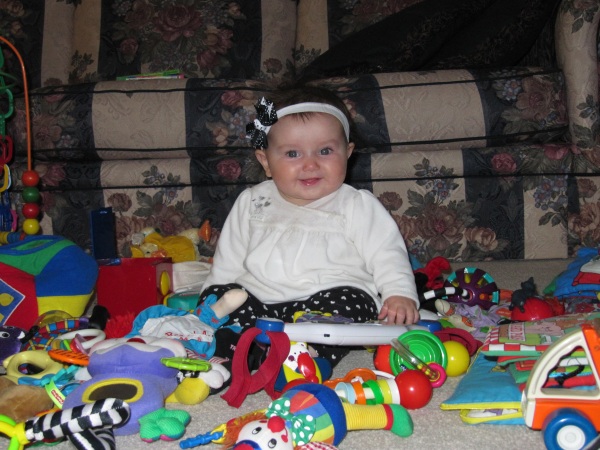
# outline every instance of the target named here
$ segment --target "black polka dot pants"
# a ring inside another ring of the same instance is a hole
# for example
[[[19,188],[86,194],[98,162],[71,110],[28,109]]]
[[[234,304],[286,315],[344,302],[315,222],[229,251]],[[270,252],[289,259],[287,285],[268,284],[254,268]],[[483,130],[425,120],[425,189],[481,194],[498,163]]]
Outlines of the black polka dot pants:
[[[292,322],[294,314],[299,311],[310,312],[319,312],[339,315],[352,319],[358,323],[366,322],[377,319],[378,311],[376,303],[370,295],[359,289],[352,287],[337,287],[337,288],[320,291],[305,300],[271,304],[264,304],[248,291],[248,300],[237,310],[230,314],[229,320],[225,325],[237,324],[241,326],[244,330],[255,326],[256,320],[260,318],[275,318],[287,322]],[[348,346],[330,346],[310,344],[319,354],[319,356],[326,358],[334,367],[352,348]],[[240,285],[234,284],[209,286],[201,295],[200,302],[204,301],[209,295],[214,294],[219,298],[226,292],[232,289],[244,289]]]

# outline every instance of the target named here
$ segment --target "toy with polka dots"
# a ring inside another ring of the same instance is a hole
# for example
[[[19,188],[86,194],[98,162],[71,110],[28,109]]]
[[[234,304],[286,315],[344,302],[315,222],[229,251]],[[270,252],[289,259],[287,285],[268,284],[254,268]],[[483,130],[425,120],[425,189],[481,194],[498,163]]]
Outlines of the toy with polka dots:
[[[37,172],[33,169],[29,96],[25,66],[21,55],[11,42],[0,35],[0,41],[10,48],[19,61],[21,69],[22,84],[25,108],[27,150],[27,169],[22,173],[21,180],[23,186],[21,197],[23,202],[22,213],[24,220],[21,226],[22,232],[17,232],[16,215],[12,214],[10,220],[3,221],[3,226],[0,232],[0,244],[11,243],[22,239],[28,235],[34,235],[40,232],[39,216],[40,212],[39,202],[40,196],[38,185],[40,178]],[[5,120],[13,113],[13,95],[10,89],[11,85],[6,85],[5,78],[10,79],[14,84],[17,80],[15,77],[2,71],[4,64],[4,56],[0,51],[0,94],[5,96],[8,107],[4,113],[0,113],[0,145],[2,149],[2,167],[0,172],[4,181],[0,193],[4,193],[10,187],[11,181],[10,169],[7,164],[12,157],[12,139],[5,135]]]

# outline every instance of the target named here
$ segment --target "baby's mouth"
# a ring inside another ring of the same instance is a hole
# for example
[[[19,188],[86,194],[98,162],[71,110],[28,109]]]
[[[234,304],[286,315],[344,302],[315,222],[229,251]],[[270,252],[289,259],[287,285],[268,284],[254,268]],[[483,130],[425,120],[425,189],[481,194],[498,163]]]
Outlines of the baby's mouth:
[[[316,184],[320,181],[320,178],[309,178],[307,179],[303,179],[299,182],[306,186],[312,186]]]

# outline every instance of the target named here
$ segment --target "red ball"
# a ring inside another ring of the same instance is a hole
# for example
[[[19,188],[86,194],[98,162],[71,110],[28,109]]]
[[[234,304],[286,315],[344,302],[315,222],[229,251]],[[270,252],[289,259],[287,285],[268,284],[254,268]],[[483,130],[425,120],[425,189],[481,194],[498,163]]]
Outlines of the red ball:
[[[378,346],[374,355],[374,365],[377,370],[382,371],[386,373],[393,374],[393,371],[390,364],[390,354],[392,349],[392,345],[382,345]]]
[[[38,173],[34,170],[28,170],[22,173],[22,182],[24,186],[32,187],[37,185],[39,182],[39,178],[40,180]]]
[[[400,404],[407,409],[418,409],[427,405],[431,399],[433,394],[433,388],[430,381],[422,371],[414,369],[406,370],[398,374],[395,378],[400,394]]]
[[[36,203],[25,203],[22,208],[23,215],[27,218],[29,219],[33,219],[38,217],[40,213],[40,209],[38,204]]]

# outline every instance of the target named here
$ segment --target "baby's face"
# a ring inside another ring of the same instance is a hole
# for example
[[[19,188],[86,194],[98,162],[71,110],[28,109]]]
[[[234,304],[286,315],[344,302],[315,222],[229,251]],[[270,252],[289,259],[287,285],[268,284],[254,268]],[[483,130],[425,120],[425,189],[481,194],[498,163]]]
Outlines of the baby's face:
[[[256,150],[256,156],[268,176],[272,178],[282,196],[291,203],[303,206],[332,193],[340,187],[345,179],[348,159],[355,145],[346,141],[342,126],[334,116],[326,113],[313,113],[307,119],[295,115],[285,116],[272,126],[268,136],[268,150]]]

